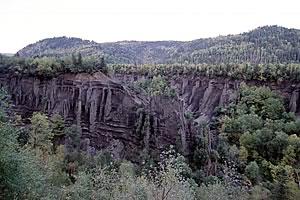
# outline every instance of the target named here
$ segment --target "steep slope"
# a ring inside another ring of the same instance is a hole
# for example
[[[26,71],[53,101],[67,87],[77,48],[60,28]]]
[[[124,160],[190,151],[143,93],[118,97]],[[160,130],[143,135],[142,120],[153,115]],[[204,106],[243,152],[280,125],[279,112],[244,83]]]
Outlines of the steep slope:
[[[223,78],[211,78],[195,76],[186,76],[174,77],[171,81],[171,87],[176,88],[178,96],[174,98],[163,96],[155,96],[148,98],[143,94],[136,93],[126,86],[136,80],[144,79],[144,76],[117,74],[112,78],[107,77],[101,73],[89,74],[64,74],[52,79],[40,79],[36,77],[22,77],[1,73],[0,78],[0,86],[7,88],[14,106],[14,111],[26,120],[36,111],[41,111],[51,115],[56,113],[60,114],[68,125],[75,124],[82,134],[82,139],[89,139],[91,146],[97,149],[110,149],[115,156],[138,161],[138,157],[143,150],[154,153],[165,149],[171,144],[182,150],[185,155],[190,155],[193,151],[196,134],[196,126],[212,118],[216,111],[216,107],[227,105],[237,99],[241,81]],[[291,82],[283,82],[279,84],[275,82],[248,81],[248,85],[268,86],[282,96],[288,109],[299,116],[300,112],[299,84]],[[190,113],[194,118],[186,117]]]
[[[22,56],[56,56],[61,57],[80,52],[84,56],[104,56],[108,63],[137,64],[162,64],[183,63],[187,64],[194,63],[242,63],[246,62],[255,63],[271,63],[300,62],[300,30],[274,26],[264,26],[245,33],[235,35],[221,36],[213,38],[200,39],[186,42],[174,41],[159,41],[151,42],[127,41],[107,43],[99,43],[73,38],[61,37],[42,40],[36,43],[29,45],[18,52]]]

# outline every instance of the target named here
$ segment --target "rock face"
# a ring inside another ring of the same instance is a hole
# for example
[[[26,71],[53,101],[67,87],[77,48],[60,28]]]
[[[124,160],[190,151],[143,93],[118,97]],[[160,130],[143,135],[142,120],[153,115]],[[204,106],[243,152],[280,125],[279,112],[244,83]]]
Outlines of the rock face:
[[[197,115],[209,120],[212,116],[216,107],[226,105],[231,102],[236,100],[237,96],[239,92],[240,80],[232,80],[224,78],[216,78],[198,77],[191,75],[182,75],[175,78],[169,77],[172,88],[176,88],[180,99],[184,102],[184,106],[185,110],[193,112]],[[269,87],[275,92],[282,96],[288,110],[297,114],[298,116],[300,113],[300,99],[299,95],[300,89],[300,83],[289,82],[287,81],[279,83],[275,82],[257,81],[247,81],[246,84],[254,86],[264,86]],[[128,75],[118,74],[113,78],[120,83],[125,84],[142,79],[145,77],[137,75]]]
[[[176,125],[178,120],[175,115],[172,108],[177,106],[175,101],[170,104],[167,98],[154,98],[149,101],[142,96],[136,96],[125,87],[100,73],[92,75],[84,74],[75,75],[70,74],[62,75],[56,78],[44,80],[32,77],[17,77],[2,74],[0,78],[0,83],[1,87],[6,87],[11,96],[14,106],[14,111],[18,114],[22,116],[25,121],[36,111],[42,111],[50,115],[57,113],[63,117],[67,125],[76,124],[78,129],[78,133],[81,133],[82,140],[88,138],[91,146],[97,149],[106,149],[111,151],[116,157],[134,159],[142,150],[159,149],[164,149],[171,144],[175,145],[177,134],[177,130]],[[168,105],[168,109],[165,109],[165,105]],[[153,110],[151,113],[150,108]]]
[[[83,74],[65,74],[52,79],[40,79],[32,77],[16,77],[5,74],[0,75],[0,81],[1,87],[5,86],[11,95],[15,112],[21,115],[26,120],[34,111],[43,111],[51,115],[58,112],[64,118],[67,125],[76,124],[83,140],[89,139],[90,145],[97,149],[106,149],[112,152],[115,157],[139,160],[140,152],[158,152],[172,144],[182,150],[183,154],[189,154],[192,150],[196,133],[195,124],[210,120],[218,106],[223,106],[237,99],[240,82],[236,80],[218,79],[210,79],[203,77],[180,77],[171,80],[171,87],[176,88],[178,94],[178,98],[169,98],[161,96],[151,98],[135,93],[126,87],[127,83],[137,80],[143,77],[132,75],[117,75],[113,78],[109,78],[99,72],[93,75]],[[299,85],[288,83],[268,83],[248,82],[253,85],[267,85],[284,97],[287,107],[293,112],[299,114],[300,110]],[[185,115],[190,112],[195,114],[192,121]]]

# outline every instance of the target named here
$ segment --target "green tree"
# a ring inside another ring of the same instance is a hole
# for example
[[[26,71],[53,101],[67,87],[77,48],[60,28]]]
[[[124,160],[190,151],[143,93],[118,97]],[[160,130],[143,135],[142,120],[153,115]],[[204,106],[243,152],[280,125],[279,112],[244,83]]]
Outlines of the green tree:
[[[236,105],[228,110],[222,120],[222,134],[228,139],[229,145],[239,147],[239,160],[235,163],[241,171],[255,184],[262,182],[272,194],[272,199],[295,199],[300,189],[295,190],[296,183],[299,183],[299,163],[297,159],[300,154],[300,140],[296,134],[299,130],[298,122],[293,115],[286,112],[281,99],[269,89],[264,87],[252,87],[241,85],[240,97]]]
[[[31,124],[29,140],[29,144],[32,149],[34,149],[41,150],[44,156],[51,153],[52,143],[52,141],[54,134],[50,127],[50,124],[47,116],[44,114],[36,112],[37,113],[33,113],[33,115],[31,119]]]
[[[6,101],[8,99],[6,94],[1,89],[0,94],[0,115],[1,113],[0,122],[0,181],[0,199],[40,199],[48,194],[48,190],[51,186],[47,184],[47,177],[45,172],[42,168],[42,166],[38,159],[30,150],[21,148],[18,144],[17,139],[18,134],[18,130],[10,123],[6,114],[8,105]]]
[[[55,114],[50,118],[52,133],[53,131],[53,137],[60,137],[64,135],[65,134],[65,130],[64,119],[60,116],[62,115],[56,114]]]
[[[82,56],[81,53],[78,53],[78,56],[77,63],[80,68],[84,67],[83,66]]]
[[[251,182],[255,184],[259,182],[260,176],[258,163],[257,165],[256,161],[254,161],[250,162],[246,167],[245,170],[245,174],[251,181]]]

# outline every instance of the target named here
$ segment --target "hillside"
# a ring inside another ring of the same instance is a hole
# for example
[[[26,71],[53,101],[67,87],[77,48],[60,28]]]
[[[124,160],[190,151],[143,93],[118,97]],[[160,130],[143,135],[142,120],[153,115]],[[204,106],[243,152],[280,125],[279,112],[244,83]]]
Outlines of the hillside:
[[[19,55],[27,57],[45,56],[56,57],[63,57],[71,54],[80,52],[84,56],[103,56],[108,63],[129,64],[171,64],[175,63],[186,64],[195,64],[208,63],[212,64],[221,63],[283,63],[290,62],[300,63],[300,30],[287,28],[276,26],[264,26],[251,31],[236,35],[220,36],[213,38],[209,38],[183,42],[184,41],[126,41],[107,43],[97,43],[92,41],[84,40],[78,38],[58,37],[42,40],[27,46],[18,52]]]
[[[291,200],[300,199],[300,73],[299,30],[273,26],[265,26],[243,34],[195,40],[187,42],[173,41],[142,42],[132,41],[99,44],[93,41],[63,37],[42,40],[26,47],[13,56],[0,55],[0,199],[29,199],[94,200],[98,199],[197,200],[221,199],[228,200]]]

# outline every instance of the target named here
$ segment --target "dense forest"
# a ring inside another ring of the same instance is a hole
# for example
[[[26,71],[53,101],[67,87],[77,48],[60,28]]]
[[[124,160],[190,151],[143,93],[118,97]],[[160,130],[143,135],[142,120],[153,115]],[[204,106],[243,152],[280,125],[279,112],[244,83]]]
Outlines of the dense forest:
[[[77,54],[71,54],[70,56],[62,58],[43,57],[41,58],[27,58],[16,56],[10,56],[0,55],[0,73],[9,73],[20,76],[23,75],[45,77],[53,77],[65,73],[78,73],[83,72],[92,73],[97,71],[101,71],[106,74],[108,68],[103,57],[87,57],[83,58],[80,52]]]
[[[234,79],[245,80],[274,81],[280,82],[285,80],[294,81],[300,81],[300,63],[270,63],[264,64],[242,63],[198,64],[187,64],[183,65],[179,64],[160,64],[154,65],[144,64],[140,65],[128,64],[107,64],[104,57],[83,57],[81,53],[75,54],[74,53],[68,56],[60,58],[46,57],[39,57],[35,58],[15,56],[5,56],[0,54],[0,72],[5,73],[11,73],[15,75],[24,75],[46,77],[53,77],[65,73],[78,73],[83,72],[92,73],[100,71],[107,75],[118,74],[134,74],[143,75],[150,78],[158,75],[171,77],[174,76],[187,75],[204,76],[212,78],[215,77],[226,77]]]
[[[283,63],[300,62],[300,52],[299,48],[300,42],[299,38],[300,31],[296,29],[288,29],[283,27],[273,26],[264,26],[242,34],[215,37],[215,38],[200,39],[187,42],[173,41],[142,42],[138,41],[126,41],[111,43],[97,43],[92,41],[82,40],[78,38],[73,38],[61,37],[42,40],[34,44],[29,45],[18,52],[19,56],[41,57],[45,56],[58,57],[64,57],[74,53],[80,52],[84,57],[95,56],[100,56],[105,57],[107,63],[122,64],[198,64],[206,63],[208,64],[229,63]]]
[[[173,145],[156,155],[143,155],[138,163],[128,160],[114,158],[110,152],[102,149],[90,149],[88,138],[83,140],[81,133],[76,125],[65,124],[63,117],[58,114],[50,115],[40,112],[33,112],[27,123],[14,112],[11,98],[4,87],[0,89],[0,199],[37,199],[52,200],[56,199],[67,200],[95,199],[112,200],[118,199],[141,200],[206,200],[211,199],[234,200],[295,200],[300,198],[300,119],[293,113],[289,112],[283,98],[266,86],[251,86],[243,83],[252,80],[280,83],[285,80],[297,84],[300,79],[300,30],[271,26],[266,26],[238,35],[220,36],[215,38],[201,39],[188,42],[167,41],[153,42],[126,41],[113,43],[101,43],[73,38],[62,37],[42,40],[21,50],[13,56],[0,55],[0,73],[19,78],[23,76],[41,79],[50,79],[64,73],[102,72],[108,76],[132,74],[141,75],[145,79],[137,80],[127,88],[135,90],[135,95],[141,93],[150,100],[159,96],[182,102],[176,89],[170,87],[170,78],[188,75],[211,78],[222,77],[241,82],[236,100],[215,109],[213,118],[209,122],[195,123],[195,114],[187,110],[183,111],[182,120],[195,126],[196,133],[191,154],[186,157]],[[146,125],[150,123],[150,113],[143,115],[142,120]],[[218,137],[212,143],[211,135],[213,131]],[[136,127],[141,132],[147,132],[141,127]]]

